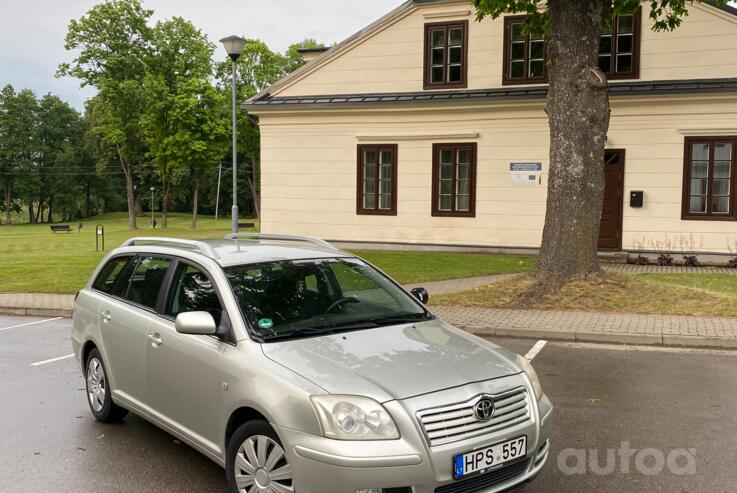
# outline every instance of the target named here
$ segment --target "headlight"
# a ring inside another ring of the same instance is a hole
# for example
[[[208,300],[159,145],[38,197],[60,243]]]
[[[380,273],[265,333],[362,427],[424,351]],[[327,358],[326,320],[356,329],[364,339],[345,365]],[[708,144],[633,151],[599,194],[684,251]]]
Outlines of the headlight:
[[[342,440],[378,440],[399,439],[399,434],[393,419],[382,405],[372,399],[358,396],[323,395],[314,395],[311,399],[319,417],[323,431],[325,437]]]
[[[517,363],[524,372],[526,373],[530,380],[537,400],[541,398],[543,394],[542,388],[537,374],[530,362],[522,356],[518,354],[517,359]]]

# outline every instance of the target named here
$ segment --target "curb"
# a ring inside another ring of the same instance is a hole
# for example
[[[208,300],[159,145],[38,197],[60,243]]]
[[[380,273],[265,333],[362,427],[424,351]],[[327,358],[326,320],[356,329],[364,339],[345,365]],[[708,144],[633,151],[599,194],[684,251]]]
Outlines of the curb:
[[[675,347],[682,347],[702,349],[726,349],[737,350],[737,338],[716,337],[708,336],[692,336],[661,334],[645,334],[614,332],[573,331],[563,331],[543,329],[493,328],[453,324],[457,327],[482,337],[503,337],[552,340],[572,342],[650,346]]]
[[[72,309],[56,309],[34,308],[6,307],[0,307],[0,315],[23,316],[57,317],[70,318],[72,317]]]

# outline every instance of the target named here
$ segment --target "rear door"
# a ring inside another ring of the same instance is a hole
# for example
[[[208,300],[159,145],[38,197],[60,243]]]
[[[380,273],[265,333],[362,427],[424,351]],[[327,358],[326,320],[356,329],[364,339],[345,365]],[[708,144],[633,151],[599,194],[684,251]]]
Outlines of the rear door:
[[[113,393],[118,397],[139,407],[147,401],[146,352],[148,329],[151,320],[155,315],[155,308],[166,273],[171,263],[170,259],[155,256],[141,255],[127,265],[124,272],[101,303],[99,314],[99,325]]]
[[[217,324],[229,327],[230,323],[212,278],[203,267],[180,259],[173,268],[168,293],[160,308],[160,316],[149,325],[150,342],[147,348],[148,385],[151,405],[155,410],[158,418],[176,431],[197,441],[202,446],[217,454],[221,453],[219,444],[222,431],[220,417],[220,366],[222,354],[230,344],[214,336],[181,334],[176,331],[175,320],[179,313],[197,311],[209,311]]]

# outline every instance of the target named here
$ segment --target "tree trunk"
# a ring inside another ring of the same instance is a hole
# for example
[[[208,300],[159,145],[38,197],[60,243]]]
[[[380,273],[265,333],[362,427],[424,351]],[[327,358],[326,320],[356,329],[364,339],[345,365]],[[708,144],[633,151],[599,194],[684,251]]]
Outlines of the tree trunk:
[[[251,193],[253,201],[254,211],[256,219],[260,220],[260,203],[259,195],[256,189],[255,182],[255,164],[252,164],[252,174],[253,178],[247,174],[247,179]]]
[[[42,214],[44,206],[43,197],[39,195],[39,199],[35,214],[30,222],[35,223],[43,222],[43,216]],[[32,197],[29,201],[31,204],[33,201]]]
[[[29,224],[34,224],[36,221],[36,215],[34,211],[34,203],[32,197],[28,199]]]
[[[47,217],[48,223],[52,223],[53,221],[53,194],[49,196],[48,203],[48,210]]]
[[[164,191],[162,199],[162,228],[168,228],[168,210],[171,198],[171,184],[169,180],[165,178],[163,185]]]
[[[535,283],[522,297],[522,301],[535,301],[545,294],[557,292],[565,283],[575,279],[598,279],[601,275],[597,251],[604,186],[604,154],[610,114],[606,77],[598,68],[598,52],[603,19],[611,13],[603,0],[550,0],[548,4],[551,33],[548,48],[550,57],[549,76],[549,91],[546,106],[550,130],[550,168],[545,225],[537,267],[534,273]]]
[[[5,224],[11,224],[12,220],[11,210],[12,202],[12,180],[10,176],[6,176],[4,180],[4,193],[5,215]]]
[[[116,146],[121,166],[123,170],[126,181],[126,190],[128,214],[129,219],[128,224],[129,230],[137,230],[136,213],[135,188],[131,166],[126,164],[124,160],[119,146]]]
[[[197,225],[198,211],[198,199],[200,183],[198,182],[200,181],[198,177],[195,177],[194,181],[193,198],[193,202],[192,225],[192,229],[196,229]]]
[[[85,218],[90,217],[90,181],[89,176],[86,181],[85,194]]]

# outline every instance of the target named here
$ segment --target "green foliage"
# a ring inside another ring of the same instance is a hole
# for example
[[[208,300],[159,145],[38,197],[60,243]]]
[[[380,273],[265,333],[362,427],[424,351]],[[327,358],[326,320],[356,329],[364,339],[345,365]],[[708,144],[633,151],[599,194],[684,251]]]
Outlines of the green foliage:
[[[155,63],[151,64],[144,80],[148,103],[141,120],[148,149],[147,155],[154,165],[155,173],[164,185],[164,199],[168,211],[171,185],[179,182],[194,170],[198,172],[204,167],[215,165],[225,154],[227,139],[227,99],[212,86],[210,79],[213,74],[212,58],[214,47],[203,33],[182,18],[177,17],[157,23],[153,31],[153,47]]]
[[[495,19],[506,13],[522,13],[527,14],[525,28],[527,32],[547,32],[549,28],[548,21],[547,2],[543,0],[474,0],[478,21],[488,16]],[[688,15],[688,8],[695,0],[648,0],[649,16],[653,21],[653,30],[658,31],[672,31],[680,26],[684,17]],[[613,15],[634,13],[641,5],[641,0],[606,0],[608,11]],[[720,6],[727,5],[727,0],[702,0]]]

